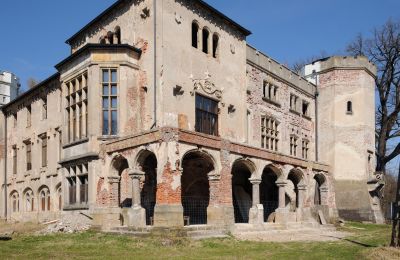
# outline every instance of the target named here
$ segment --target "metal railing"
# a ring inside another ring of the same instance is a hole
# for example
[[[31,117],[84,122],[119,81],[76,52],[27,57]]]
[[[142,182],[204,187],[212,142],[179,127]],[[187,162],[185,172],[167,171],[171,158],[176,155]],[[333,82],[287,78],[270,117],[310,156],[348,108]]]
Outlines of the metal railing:
[[[262,206],[263,204],[264,212],[264,222],[267,222],[270,215],[270,214],[274,213],[276,209],[277,209],[279,205],[278,201],[261,201]]]
[[[189,197],[182,197],[182,204],[184,212],[184,223],[186,226],[189,225],[198,225],[207,224],[207,210],[209,203],[209,198],[207,197],[191,197],[187,196]]]
[[[252,201],[250,200],[237,200],[235,198],[233,202],[234,210],[235,223],[248,223],[249,221],[249,213],[250,209],[252,206]]]

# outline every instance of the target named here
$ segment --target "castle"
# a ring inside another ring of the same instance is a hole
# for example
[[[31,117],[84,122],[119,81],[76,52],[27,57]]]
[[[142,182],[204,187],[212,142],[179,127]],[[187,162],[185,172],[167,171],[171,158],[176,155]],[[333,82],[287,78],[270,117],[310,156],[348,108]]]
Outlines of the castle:
[[[229,228],[241,223],[252,227],[292,223],[322,223],[340,218],[378,222],[383,220],[375,190],[374,83],[377,68],[364,57],[332,57],[319,60],[305,67],[305,77],[299,75],[246,43],[251,32],[201,0],[119,0],[66,41],[71,46],[71,55],[55,66],[58,72],[3,107],[0,116],[0,217],[12,221],[48,221],[65,217],[87,222],[103,229],[126,227],[177,227],[203,225]]]

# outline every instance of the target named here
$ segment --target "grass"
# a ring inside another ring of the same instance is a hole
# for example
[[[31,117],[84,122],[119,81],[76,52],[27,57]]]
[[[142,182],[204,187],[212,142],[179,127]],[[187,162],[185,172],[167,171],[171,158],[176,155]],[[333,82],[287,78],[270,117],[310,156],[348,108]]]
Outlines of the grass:
[[[130,258],[139,259],[261,259],[381,259],[398,259],[399,251],[390,250],[383,247],[388,243],[390,235],[390,227],[385,225],[378,225],[354,223],[348,223],[342,230],[350,232],[354,235],[340,241],[330,242],[307,242],[273,243],[261,242],[239,241],[233,238],[195,241],[172,236],[168,237],[159,237],[137,238],[99,233],[93,231],[75,234],[61,234],[42,236],[36,236],[31,234],[17,235],[10,241],[0,241],[0,259],[7,259],[13,258],[22,259],[126,259]]]

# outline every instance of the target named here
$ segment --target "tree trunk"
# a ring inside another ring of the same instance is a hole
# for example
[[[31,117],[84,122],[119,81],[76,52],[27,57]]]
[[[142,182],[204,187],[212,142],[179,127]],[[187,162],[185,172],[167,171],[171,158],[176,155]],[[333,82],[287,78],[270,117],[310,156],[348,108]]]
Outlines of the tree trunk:
[[[400,163],[399,165],[399,170],[397,182],[396,197],[396,199],[394,205],[394,209],[392,228],[392,234],[390,246],[393,247],[400,247],[400,222],[399,224],[400,218]]]

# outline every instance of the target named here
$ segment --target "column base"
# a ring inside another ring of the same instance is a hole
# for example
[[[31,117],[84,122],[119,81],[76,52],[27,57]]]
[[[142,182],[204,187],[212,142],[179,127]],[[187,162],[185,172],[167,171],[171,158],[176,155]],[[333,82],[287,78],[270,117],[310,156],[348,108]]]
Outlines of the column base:
[[[135,207],[128,209],[127,216],[128,214],[128,222],[127,222],[129,227],[138,228],[142,228],[146,227],[146,213],[145,209],[139,206],[140,207]]]
[[[182,227],[184,226],[183,215],[183,209],[182,205],[178,204],[179,205],[172,205],[168,204],[166,205],[157,205],[157,203],[154,209],[154,226],[157,227]]]
[[[249,215],[249,224],[254,224],[259,225],[263,224],[264,220],[264,209],[262,204],[259,204],[254,207],[250,208]]]
[[[234,210],[233,206],[221,205],[211,205],[213,206],[208,206],[207,211],[207,223],[208,225],[219,226],[229,226],[234,224]]]

